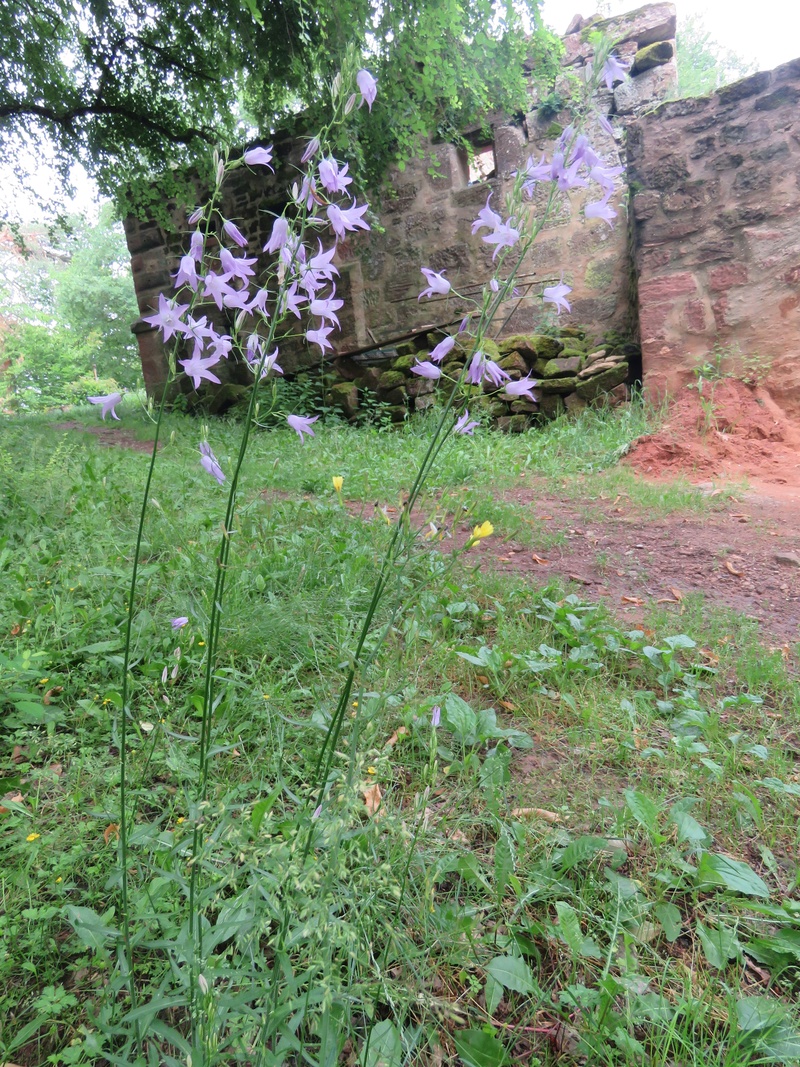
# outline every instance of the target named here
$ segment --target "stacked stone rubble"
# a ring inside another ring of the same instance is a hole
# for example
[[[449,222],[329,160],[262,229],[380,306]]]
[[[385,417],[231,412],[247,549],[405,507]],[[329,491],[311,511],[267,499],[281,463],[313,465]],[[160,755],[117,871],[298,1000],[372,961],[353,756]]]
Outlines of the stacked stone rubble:
[[[471,414],[485,413],[500,430],[520,433],[541,419],[551,419],[566,411],[574,414],[588,406],[610,406],[627,401],[632,361],[635,366],[639,353],[638,346],[613,333],[597,342],[582,326],[563,326],[554,335],[525,333],[509,336],[499,341],[483,340],[480,349],[515,381],[530,376],[536,379],[535,400],[509,396],[489,385],[466,386]],[[473,355],[475,342],[457,343],[442,365],[443,377],[436,381],[414,374],[412,370],[444,336],[441,332],[430,332],[403,343],[378,365],[351,359],[338,360],[327,375],[326,402],[351,421],[357,421],[366,406],[371,411],[376,401],[384,406],[392,422],[401,423],[411,413],[427,410],[437,401],[437,394],[452,387]]]

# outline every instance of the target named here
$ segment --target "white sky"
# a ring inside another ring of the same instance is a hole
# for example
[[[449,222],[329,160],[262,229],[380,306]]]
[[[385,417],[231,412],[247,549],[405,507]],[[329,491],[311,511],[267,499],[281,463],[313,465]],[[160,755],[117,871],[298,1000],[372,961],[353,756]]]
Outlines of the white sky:
[[[724,48],[732,50],[745,59],[755,61],[758,70],[767,70],[793,59],[800,58],[800,3],[796,0],[762,0],[754,7],[751,0],[674,0],[679,20],[690,15],[701,15],[706,31]],[[630,0],[607,0],[602,5],[590,0],[543,0],[542,11],[544,22],[559,35],[563,34],[572,18],[577,12],[586,17],[593,15],[599,6],[602,15],[617,15],[643,6]]]
[[[796,0],[760,0],[755,10],[750,0],[675,0],[679,20],[691,14],[701,15],[705,28],[722,47],[737,52],[743,59],[755,61],[758,70],[767,70],[800,56],[800,3]],[[576,12],[588,17],[599,7],[603,16],[623,13],[641,6],[632,0],[594,0],[544,0],[542,10],[545,23],[561,35]],[[7,209],[11,216],[26,221],[34,221],[42,216],[34,199],[26,194],[0,164],[0,216]],[[96,196],[93,185],[80,168],[76,168],[73,178],[77,195],[71,203],[72,210],[93,216],[97,210]],[[45,160],[32,158],[30,183],[46,196],[57,179],[47,167]]]

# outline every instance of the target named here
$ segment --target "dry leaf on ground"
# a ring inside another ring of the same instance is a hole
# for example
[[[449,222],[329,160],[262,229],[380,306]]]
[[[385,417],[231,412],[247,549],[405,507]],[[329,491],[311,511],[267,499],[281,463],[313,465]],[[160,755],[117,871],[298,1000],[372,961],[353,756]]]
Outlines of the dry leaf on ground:
[[[365,804],[367,811],[370,816],[374,816],[378,811],[381,805],[382,797],[381,789],[378,783],[374,784],[362,790],[364,796]]]

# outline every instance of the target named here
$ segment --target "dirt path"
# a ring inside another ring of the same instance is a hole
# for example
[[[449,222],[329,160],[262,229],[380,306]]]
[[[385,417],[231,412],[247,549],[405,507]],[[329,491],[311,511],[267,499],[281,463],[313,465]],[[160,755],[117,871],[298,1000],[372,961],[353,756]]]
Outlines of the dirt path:
[[[731,504],[705,514],[676,513],[656,519],[631,506],[624,497],[590,504],[544,496],[527,486],[504,497],[534,515],[549,532],[563,534],[563,543],[531,550],[513,541],[501,543],[488,539],[471,550],[488,564],[530,576],[539,583],[557,575],[588,599],[604,598],[614,613],[638,625],[646,603],[669,603],[679,610],[686,596],[700,591],[713,606],[730,608],[756,619],[768,644],[789,645],[800,640],[800,494],[795,500],[764,495],[763,487],[748,491]]]

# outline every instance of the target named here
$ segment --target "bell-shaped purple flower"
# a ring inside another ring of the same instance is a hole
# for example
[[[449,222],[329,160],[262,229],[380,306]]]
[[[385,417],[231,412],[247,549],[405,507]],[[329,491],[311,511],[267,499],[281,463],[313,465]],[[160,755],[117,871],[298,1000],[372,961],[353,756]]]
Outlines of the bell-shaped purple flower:
[[[366,102],[370,111],[377,94],[377,81],[366,68],[358,71],[356,78],[357,85],[362,97],[362,104]]]

